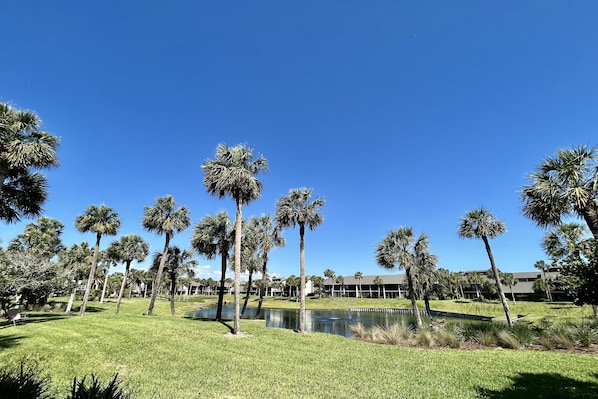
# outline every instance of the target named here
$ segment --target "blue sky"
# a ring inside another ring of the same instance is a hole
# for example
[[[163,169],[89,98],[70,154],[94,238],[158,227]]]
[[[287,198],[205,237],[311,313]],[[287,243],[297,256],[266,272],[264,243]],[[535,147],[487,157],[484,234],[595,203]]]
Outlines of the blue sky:
[[[234,202],[209,196],[203,186],[202,163],[213,156],[218,142],[233,146],[244,142],[268,159],[269,171],[260,176],[264,186],[263,195],[244,209],[244,217],[274,212],[275,202],[292,188],[308,187],[326,200],[323,225],[306,234],[306,273],[320,275],[329,267],[339,275],[377,275],[389,273],[375,264],[374,247],[390,230],[404,225],[429,235],[431,252],[439,256],[439,266],[455,271],[489,268],[482,241],[458,239],[458,220],[469,210],[483,205],[507,225],[507,233],[491,242],[498,267],[505,271],[530,271],[535,261],[546,258],[539,244],[544,232],[521,214],[520,190],[535,165],[558,149],[583,144],[594,146],[598,121],[598,30],[595,23],[598,7],[595,1],[424,1],[258,1],[252,2],[130,1],[62,2],[20,1],[3,4],[4,60],[0,65],[0,100],[39,113],[46,130],[61,137],[60,167],[47,172],[51,188],[45,214],[65,223],[64,244],[95,240],[92,234],[78,233],[73,220],[90,205],[104,203],[118,212],[123,221],[119,235],[140,234],[152,245],[152,252],[163,247],[163,238],[141,229],[142,208],[169,193],[191,210],[193,225],[206,215],[225,210],[234,218]],[[298,228],[285,231],[287,246],[271,252],[270,272],[283,275],[299,274]],[[0,229],[1,246],[18,234],[29,220]],[[202,275],[217,277],[219,262],[198,257]],[[188,247],[192,228],[174,237],[173,244]],[[101,243],[104,249],[116,237],[105,237]]]

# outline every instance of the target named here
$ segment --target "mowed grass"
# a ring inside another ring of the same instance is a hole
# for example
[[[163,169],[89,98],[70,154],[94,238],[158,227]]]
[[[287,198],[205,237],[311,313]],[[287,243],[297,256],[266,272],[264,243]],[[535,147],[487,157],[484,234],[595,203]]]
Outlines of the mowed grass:
[[[52,386],[64,397],[74,376],[80,377],[91,372],[106,380],[118,371],[121,380],[131,388],[135,398],[373,398],[520,398],[541,397],[585,398],[598,397],[598,356],[542,351],[425,349],[373,344],[324,333],[297,334],[289,330],[266,328],[263,321],[241,320],[242,337],[230,337],[228,326],[217,322],[193,320],[182,317],[187,311],[203,305],[191,301],[177,303],[178,317],[171,318],[167,301],[157,301],[156,316],[143,316],[148,299],[124,300],[119,316],[114,315],[114,302],[99,305],[93,302],[85,316],[62,317],[60,313],[33,313],[25,324],[0,328],[0,365],[16,365],[23,359],[37,362],[42,370],[52,377]]]

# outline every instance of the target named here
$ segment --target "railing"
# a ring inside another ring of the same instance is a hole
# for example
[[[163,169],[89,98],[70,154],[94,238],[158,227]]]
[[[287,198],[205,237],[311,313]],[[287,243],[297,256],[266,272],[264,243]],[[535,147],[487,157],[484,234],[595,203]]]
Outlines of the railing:
[[[451,312],[431,310],[431,315],[434,317],[441,317],[456,318],[473,320],[482,321],[492,321],[494,317],[487,316],[464,314]],[[348,311],[357,312],[374,312],[389,313],[402,314],[413,315],[413,309],[397,308],[352,308]],[[427,316],[426,310],[422,309],[417,311],[423,316]]]

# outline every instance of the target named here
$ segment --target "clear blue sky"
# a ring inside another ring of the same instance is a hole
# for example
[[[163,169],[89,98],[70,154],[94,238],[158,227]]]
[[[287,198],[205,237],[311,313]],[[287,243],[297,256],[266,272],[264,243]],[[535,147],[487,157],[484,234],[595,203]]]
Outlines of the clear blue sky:
[[[598,3],[594,1],[366,1],[240,1],[218,2],[174,1],[86,1],[8,1],[2,6],[3,60],[0,64],[0,100],[39,113],[46,130],[61,137],[60,167],[47,173],[51,187],[45,214],[65,223],[64,244],[95,240],[92,234],[78,233],[73,220],[90,205],[104,203],[118,212],[123,221],[119,235],[138,233],[149,241],[153,251],[163,248],[163,238],[141,229],[142,208],[169,193],[191,210],[192,222],[225,209],[234,218],[233,200],[210,197],[204,187],[200,164],[213,157],[218,143],[233,145],[245,143],[269,160],[269,171],[261,176],[264,195],[243,209],[246,217],[274,212],[275,201],[291,188],[308,187],[326,200],[323,225],[306,234],[306,273],[320,275],[329,267],[339,275],[376,275],[389,273],[375,264],[374,247],[390,230],[404,225],[429,235],[431,251],[439,256],[439,266],[455,271],[489,268],[482,241],[458,239],[458,220],[469,210],[483,205],[507,224],[507,233],[491,242],[499,269],[506,271],[530,271],[535,261],[546,258],[539,244],[544,232],[521,214],[520,190],[535,165],[558,149],[581,144],[596,145],[598,118]],[[299,274],[298,229],[284,231],[288,246],[272,251],[270,272],[283,275]],[[1,246],[23,230],[24,223],[0,228]],[[219,262],[198,257],[203,277],[219,269]],[[187,248],[193,227],[175,237],[172,243]],[[103,248],[117,237],[104,237]]]

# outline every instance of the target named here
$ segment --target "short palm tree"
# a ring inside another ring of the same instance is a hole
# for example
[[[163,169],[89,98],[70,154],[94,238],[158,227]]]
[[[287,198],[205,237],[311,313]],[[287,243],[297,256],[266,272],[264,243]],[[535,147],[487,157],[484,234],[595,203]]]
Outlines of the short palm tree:
[[[157,291],[161,285],[165,261],[166,261],[171,240],[174,234],[185,230],[190,224],[189,210],[184,205],[175,210],[176,202],[172,196],[169,195],[156,199],[154,206],[145,206],[142,222],[143,229],[155,232],[160,235],[164,235],[165,241],[163,252],[157,272],[155,282],[152,286],[152,292],[147,312],[147,315],[152,315],[157,294]]]
[[[562,260],[570,256],[579,256],[579,252],[583,248],[579,245],[585,240],[587,234],[587,230],[584,225],[577,223],[565,223],[557,226],[545,233],[542,243],[543,248],[553,261],[557,261]]]
[[[62,268],[65,274],[67,281],[67,285],[72,288],[71,294],[66,307],[65,313],[70,315],[75,298],[77,289],[80,281],[84,279],[85,275],[89,273],[93,258],[93,252],[86,241],[81,243],[73,245],[69,248],[61,252],[59,256],[59,264]]]
[[[281,228],[290,228],[299,225],[300,247],[300,305],[299,332],[305,332],[305,318],[306,314],[305,303],[305,249],[304,240],[305,228],[307,227],[312,231],[323,222],[323,217],[319,210],[326,204],[322,198],[317,197],[312,200],[312,189],[302,188],[300,189],[291,189],[287,195],[279,199],[276,204],[275,220],[277,225]]]
[[[502,287],[499,274],[494,259],[489,242],[489,238],[495,238],[507,231],[505,225],[490,212],[483,208],[479,208],[470,211],[460,220],[458,233],[460,238],[473,238],[482,239],[490,262],[499,297],[503,306],[507,322],[509,326],[513,325],[508,305]]]
[[[502,284],[509,287],[511,294],[512,300],[515,305],[517,304],[516,301],[515,295],[513,289],[513,285],[517,285],[518,281],[514,276],[512,273],[507,273],[499,272],[500,279]]]
[[[336,279],[336,284],[338,284],[340,288],[341,294],[340,296],[343,297],[345,296],[344,277],[342,275],[338,275]]]
[[[421,316],[417,307],[414,277],[417,273],[418,258],[427,253],[428,245],[428,239],[427,235],[423,233],[416,239],[412,227],[400,227],[397,229],[391,230],[376,247],[376,262],[381,266],[387,269],[393,269],[404,270],[407,278],[410,299],[418,328],[422,326]]]
[[[64,227],[60,221],[48,217],[42,216],[34,223],[30,223],[25,226],[24,232],[13,239],[9,244],[8,250],[30,251],[35,255],[48,260],[57,255],[66,248],[62,245],[61,237]]]
[[[42,212],[42,207],[47,197],[47,182],[45,176],[33,171],[41,169],[58,166],[58,160],[56,153],[59,142],[59,138],[41,130],[41,120],[34,112],[23,110],[17,110],[5,103],[0,103],[0,218],[10,223],[18,221],[24,216],[29,217],[39,216]]]
[[[197,261],[193,257],[193,253],[188,250],[182,250],[176,246],[172,246],[167,253],[165,262],[163,259],[163,253],[158,252],[154,254],[151,270],[156,271],[162,266],[164,271],[167,273],[170,279],[170,285],[169,292],[171,316],[176,317],[175,302],[177,280],[180,276],[185,275],[189,277],[195,277],[195,269],[197,266]]]
[[[262,183],[256,178],[256,174],[267,171],[267,160],[261,156],[254,160],[252,149],[244,145],[239,145],[235,147],[229,147],[224,144],[219,144],[216,150],[216,155],[214,159],[205,161],[201,166],[204,173],[204,185],[210,194],[223,198],[228,195],[234,200],[236,205],[235,234],[234,293],[234,317],[233,334],[240,334],[240,288],[241,258],[242,214],[242,206],[250,203],[261,195]]]
[[[92,232],[96,234],[96,242],[94,248],[93,258],[85,292],[80,310],[80,316],[84,315],[94,279],[97,266],[100,242],[103,235],[116,235],[121,224],[120,220],[117,213],[113,209],[103,204],[98,207],[94,205],[89,206],[85,212],[77,217],[75,223],[78,230],[82,232]]]
[[[585,145],[563,150],[559,149],[554,157],[547,157],[529,177],[530,184],[523,187],[521,198],[523,202],[523,213],[542,227],[559,226],[564,216],[573,215],[583,218],[594,237],[598,240],[598,152],[596,148],[589,148]]]
[[[226,276],[230,248],[233,246],[234,232],[232,224],[226,212],[222,211],[216,215],[207,215],[201,221],[197,223],[194,229],[194,233],[191,239],[191,246],[198,254],[202,255],[208,259],[213,259],[219,254],[221,258],[221,268],[220,287],[217,307],[216,320],[222,320],[222,311],[224,300]]]
[[[535,262],[534,267],[538,269],[542,272],[543,287],[545,292],[546,298],[548,301],[552,302],[552,297],[546,278],[546,271],[548,270],[548,266],[545,262],[544,260],[539,260]]]
[[[374,285],[376,285],[378,290],[378,298],[380,298],[380,287],[384,285],[383,280],[380,276],[376,276],[373,281]],[[385,296],[384,294],[384,299],[386,299]]]
[[[132,261],[143,262],[149,253],[149,244],[141,237],[134,234],[121,237],[119,241],[113,241],[107,250],[108,256],[115,261],[125,263],[125,268],[116,306],[116,314],[118,314],[126,285],[130,268]]]
[[[484,280],[481,273],[479,272],[474,271],[472,272],[467,273],[467,282],[471,285],[475,287],[476,293],[476,297],[480,299],[480,287],[482,284]]]
[[[333,299],[334,295],[335,276],[335,272],[331,269],[327,269],[324,271],[324,275],[327,279],[331,279],[332,284],[331,289],[331,296]]]
[[[361,281],[363,279],[363,275],[361,271],[360,273],[359,271],[355,273],[354,277],[358,282],[358,290],[356,293],[356,297],[360,297],[362,296]]]

